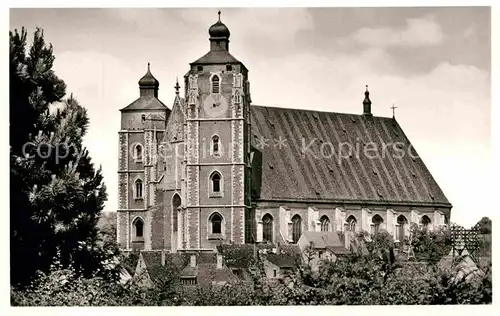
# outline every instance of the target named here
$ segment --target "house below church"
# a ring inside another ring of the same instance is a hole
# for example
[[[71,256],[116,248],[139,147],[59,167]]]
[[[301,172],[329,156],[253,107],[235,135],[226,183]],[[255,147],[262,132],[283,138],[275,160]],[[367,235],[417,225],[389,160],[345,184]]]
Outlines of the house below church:
[[[327,231],[307,231],[302,234],[298,242],[298,245],[302,253],[302,261],[314,271],[318,271],[322,263],[326,261],[335,262],[337,259],[345,256],[351,254],[351,250],[345,247],[349,247],[350,243],[340,239],[337,232]],[[344,238],[349,238],[347,233]]]

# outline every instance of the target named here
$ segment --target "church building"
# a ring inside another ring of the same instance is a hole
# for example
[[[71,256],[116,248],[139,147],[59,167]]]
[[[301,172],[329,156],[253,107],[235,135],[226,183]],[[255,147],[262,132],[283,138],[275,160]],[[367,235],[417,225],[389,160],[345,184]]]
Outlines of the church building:
[[[373,233],[383,228],[400,241],[409,236],[409,229],[412,222],[433,229],[449,224],[451,205],[402,130],[395,118],[374,116],[371,111],[371,102],[368,89],[360,89],[359,114],[352,114],[284,108],[252,104],[248,70],[245,65],[230,54],[230,31],[221,21],[219,12],[219,20],[209,28],[210,50],[191,64],[184,78],[184,90],[181,94],[179,83],[175,85],[176,96],[170,109],[159,99],[159,81],[153,75],[149,65],[146,73],[139,81],[139,98],[121,110],[121,128],[119,132],[119,197],[117,223],[117,241],[123,250],[208,251],[221,244],[267,243],[296,244],[303,232],[322,231],[367,231]]]

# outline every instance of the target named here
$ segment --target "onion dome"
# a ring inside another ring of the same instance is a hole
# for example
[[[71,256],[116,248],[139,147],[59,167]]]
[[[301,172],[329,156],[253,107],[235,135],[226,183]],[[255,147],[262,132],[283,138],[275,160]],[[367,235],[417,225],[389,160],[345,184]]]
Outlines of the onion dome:
[[[229,38],[230,34],[229,30],[225,24],[221,22],[220,17],[221,12],[219,11],[218,13],[219,17],[218,21],[209,28],[209,34],[211,38]]]
[[[159,81],[151,74],[150,69],[150,63],[148,63],[148,67],[147,72],[139,81],[139,85],[141,88],[144,87],[156,87],[156,89],[159,85]]]

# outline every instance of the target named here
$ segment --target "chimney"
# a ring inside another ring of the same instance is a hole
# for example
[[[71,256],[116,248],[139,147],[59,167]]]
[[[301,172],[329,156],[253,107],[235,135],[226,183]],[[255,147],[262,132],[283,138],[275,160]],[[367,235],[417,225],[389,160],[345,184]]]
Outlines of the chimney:
[[[165,250],[162,250],[161,253],[161,265],[164,266],[165,266],[166,256]]]
[[[195,268],[196,266],[196,254],[192,254],[190,258],[190,266],[191,268]]]
[[[218,269],[222,269],[223,262],[223,258],[221,254],[217,254],[217,263],[216,268]]]
[[[366,85],[365,98],[363,102],[363,115],[368,116],[372,116],[371,109],[371,105],[372,103],[369,97],[368,85]]]

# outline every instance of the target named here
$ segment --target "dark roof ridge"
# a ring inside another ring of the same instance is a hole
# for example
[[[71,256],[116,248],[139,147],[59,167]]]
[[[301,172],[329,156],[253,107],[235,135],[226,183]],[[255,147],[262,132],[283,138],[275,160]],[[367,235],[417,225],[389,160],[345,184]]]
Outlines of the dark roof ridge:
[[[119,109],[120,112],[126,110],[126,111],[141,110],[141,111],[146,110],[156,110],[165,109],[172,110],[167,106],[158,98],[154,96],[139,96],[138,98],[123,108]],[[137,103],[141,100],[147,100],[152,99],[157,100],[159,104],[165,108],[154,108],[156,107],[150,108],[143,108],[137,107]]]
[[[353,113],[337,112],[328,111],[311,109],[295,108],[291,108],[276,106],[267,106],[263,105],[251,104],[251,107],[266,108],[281,110],[292,110],[304,112],[329,113],[328,114],[349,115],[353,115],[362,117],[367,115]],[[393,119],[392,117],[376,116],[369,116],[372,118]]]
[[[281,198],[278,197],[274,198],[256,198],[257,201],[285,202],[290,202],[303,203],[310,202],[328,204],[372,204],[385,205],[397,207],[407,206],[436,207],[449,207],[453,205],[451,203],[433,202],[423,202],[409,201],[386,200],[382,199],[378,200],[358,199],[360,200],[352,199],[325,199],[317,198],[319,199],[306,198],[302,199],[298,198],[287,198],[285,197]]]

